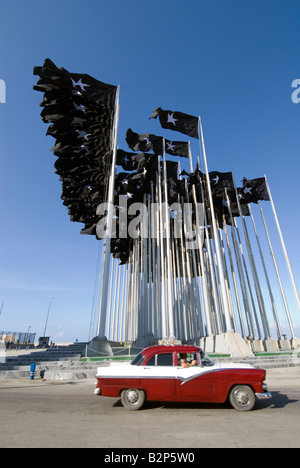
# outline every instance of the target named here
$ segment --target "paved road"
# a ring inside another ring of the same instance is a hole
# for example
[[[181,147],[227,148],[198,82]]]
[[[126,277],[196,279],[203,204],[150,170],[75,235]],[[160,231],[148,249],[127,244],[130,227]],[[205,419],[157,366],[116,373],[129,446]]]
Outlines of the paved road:
[[[20,448],[24,447],[37,448],[67,447],[124,448],[164,448],[241,447],[300,447],[300,368],[269,370],[269,387],[273,394],[273,400],[265,402],[259,402],[256,410],[250,413],[239,413],[225,405],[191,404],[171,404],[148,403],[145,409],[138,412],[128,412],[121,405],[119,400],[93,396],[93,380],[70,383],[55,383],[36,381],[0,381],[0,405],[1,409],[0,448]]]

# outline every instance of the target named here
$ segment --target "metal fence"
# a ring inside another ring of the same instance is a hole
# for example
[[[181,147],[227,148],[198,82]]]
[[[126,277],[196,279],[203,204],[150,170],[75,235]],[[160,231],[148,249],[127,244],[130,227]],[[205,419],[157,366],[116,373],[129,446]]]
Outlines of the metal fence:
[[[9,331],[0,331],[0,336],[5,336],[5,341],[6,343],[19,344],[24,344],[26,343],[31,344],[35,343],[35,341],[36,333],[32,333]]]

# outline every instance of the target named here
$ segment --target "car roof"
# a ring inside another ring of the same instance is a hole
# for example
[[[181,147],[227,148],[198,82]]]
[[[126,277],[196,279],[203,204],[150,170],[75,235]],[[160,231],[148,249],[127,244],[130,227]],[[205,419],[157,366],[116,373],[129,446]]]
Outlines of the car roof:
[[[142,352],[142,353],[146,359],[147,358],[151,356],[156,354],[173,353],[175,352],[180,353],[188,353],[197,352],[201,349],[199,347],[190,345],[172,345],[174,346],[166,345],[158,345],[156,346],[152,346],[145,349]]]

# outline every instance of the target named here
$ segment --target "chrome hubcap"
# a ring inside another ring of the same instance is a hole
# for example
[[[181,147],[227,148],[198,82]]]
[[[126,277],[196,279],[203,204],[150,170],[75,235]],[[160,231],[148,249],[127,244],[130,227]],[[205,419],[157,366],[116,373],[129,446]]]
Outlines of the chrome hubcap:
[[[127,397],[128,401],[132,404],[136,404],[137,403],[139,398],[138,393],[137,391],[133,390],[129,390],[127,393]]]
[[[237,390],[235,393],[235,397],[237,402],[241,405],[245,406],[249,404],[250,400],[249,396],[246,392],[241,390]]]

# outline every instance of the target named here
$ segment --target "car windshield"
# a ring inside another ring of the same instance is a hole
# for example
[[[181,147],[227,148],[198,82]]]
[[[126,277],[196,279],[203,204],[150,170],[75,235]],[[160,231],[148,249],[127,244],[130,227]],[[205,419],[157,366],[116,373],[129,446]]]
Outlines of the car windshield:
[[[213,367],[215,364],[204,351],[200,351],[201,363],[203,367]]]
[[[132,360],[131,365],[140,366],[142,365],[145,359],[142,353],[140,353]]]

